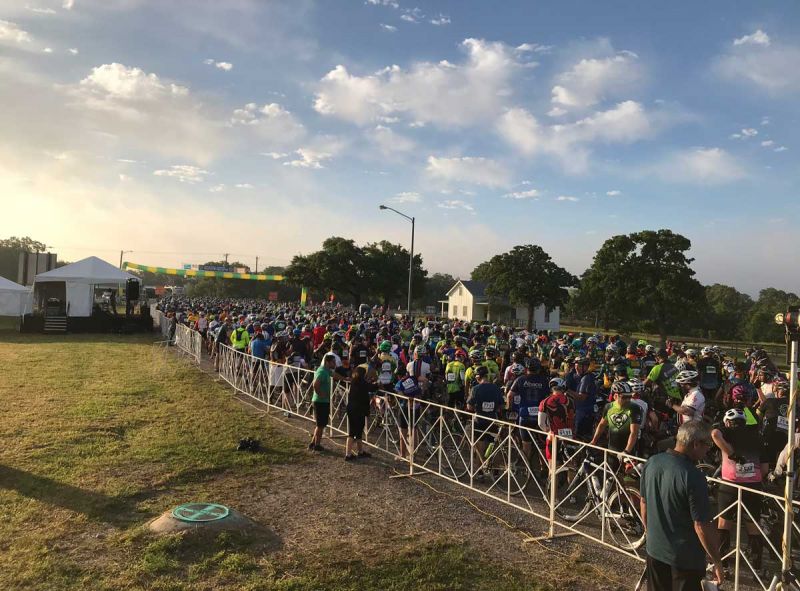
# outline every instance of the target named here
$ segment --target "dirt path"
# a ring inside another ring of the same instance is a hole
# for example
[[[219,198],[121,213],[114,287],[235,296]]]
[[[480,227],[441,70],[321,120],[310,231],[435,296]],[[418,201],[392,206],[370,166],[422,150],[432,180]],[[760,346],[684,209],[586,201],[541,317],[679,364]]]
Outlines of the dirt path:
[[[421,544],[444,539],[467,543],[486,557],[533,574],[536,580],[558,588],[581,589],[632,589],[643,568],[641,564],[620,554],[579,538],[561,538],[547,542],[522,543],[525,537],[547,533],[545,522],[494,500],[430,475],[408,478],[393,478],[402,467],[373,449],[373,458],[344,463],[342,440],[326,440],[322,441],[327,451],[320,453],[308,452],[307,463],[272,467],[269,483],[248,492],[255,502],[241,509],[250,517],[275,531],[283,541],[282,551],[288,556],[313,556],[315,549],[330,547],[335,541],[365,559]],[[276,430],[283,435],[308,442],[312,423],[298,418],[288,419],[247,396],[236,394],[236,398],[256,412],[265,413]],[[202,369],[214,378],[213,368],[204,363]]]

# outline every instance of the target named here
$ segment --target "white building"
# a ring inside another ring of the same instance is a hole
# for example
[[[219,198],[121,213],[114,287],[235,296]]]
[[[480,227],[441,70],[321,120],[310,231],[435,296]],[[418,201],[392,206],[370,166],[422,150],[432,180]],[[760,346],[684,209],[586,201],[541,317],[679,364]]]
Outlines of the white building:
[[[486,284],[476,281],[459,280],[447,293],[447,300],[441,300],[441,315],[450,318],[463,320],[471,322],[495,322],[520,327],[527,327],[527,307],[507,307],[502,312],[493,314],[490,310],[489,298],[486,292]],[[549,310],[543,304],[534,309],[533,330],[560,330],[560,312],[558,307]]]

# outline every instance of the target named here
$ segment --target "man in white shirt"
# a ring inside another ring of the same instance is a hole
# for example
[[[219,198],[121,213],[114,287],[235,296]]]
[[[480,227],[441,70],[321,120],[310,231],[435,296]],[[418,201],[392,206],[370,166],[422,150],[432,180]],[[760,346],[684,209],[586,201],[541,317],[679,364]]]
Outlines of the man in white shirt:
[[[672,407],[678,415],[679,423],[682,424],[689,421],[697,421],[702,420],[706,404],[705,397],[699,387],[699,375],[697,371],[691,370],[684,370],[677,375],[675,380],[684,394],[684,398],[680,404],[673,404]]]

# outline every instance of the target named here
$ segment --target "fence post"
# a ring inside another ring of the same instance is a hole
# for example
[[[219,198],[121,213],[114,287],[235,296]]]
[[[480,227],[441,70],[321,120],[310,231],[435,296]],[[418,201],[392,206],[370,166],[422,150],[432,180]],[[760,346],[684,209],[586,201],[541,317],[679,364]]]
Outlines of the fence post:
[[[470,417],[470,484],[470,488],[474,488],[474,467],[475,445],[475,424],[474,417]]]
[[[409,468],[409,475],[413,477],[414,471],[414,461],[416,437],[415,436],[416,427],[415,420],[415,406],[413,398],[408,398],[408,411],[410,420],[409,424],[408,437]]]
[[[557,463],[556,459],[557,455],[557,434],[552,434],[551,444],[550,471],[550,495],[549,528],[548,537],[552,538],[554,535],[555,510],[557,495],[557,486],[556,469]]]
[[[438,473],[441,477],[442,473],[442,464],[443,442],[443,433],[444,411],[444,407],[440,405],[439,412],[439,431],[437,451],[438,455]]]

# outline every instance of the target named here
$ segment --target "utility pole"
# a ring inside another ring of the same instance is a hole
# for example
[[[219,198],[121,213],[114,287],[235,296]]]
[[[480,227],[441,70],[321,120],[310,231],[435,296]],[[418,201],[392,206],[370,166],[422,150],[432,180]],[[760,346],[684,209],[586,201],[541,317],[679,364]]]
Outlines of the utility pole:
[[[119,267],[120,271],[122,269],[123,259],[124,254],[134,252],[131,250],[121,250],[120,252]]]
[[[259,273],[258,272],[258,264],[259,258],[257,255],[255,258],[255,274]]]
[[[226,267],[228,263],[228,258],[230,253],[225,253],[224,256],[225,262]]]

